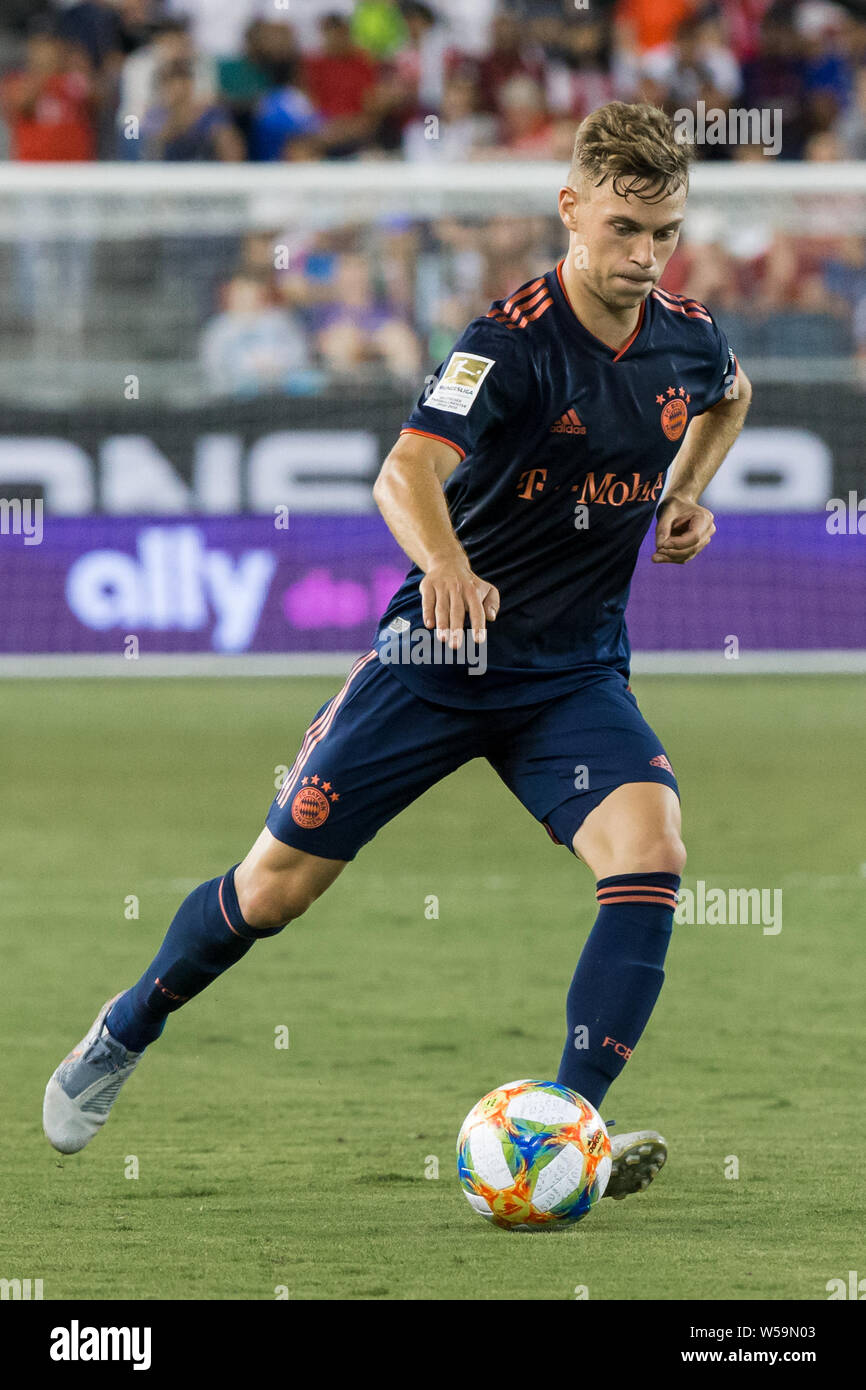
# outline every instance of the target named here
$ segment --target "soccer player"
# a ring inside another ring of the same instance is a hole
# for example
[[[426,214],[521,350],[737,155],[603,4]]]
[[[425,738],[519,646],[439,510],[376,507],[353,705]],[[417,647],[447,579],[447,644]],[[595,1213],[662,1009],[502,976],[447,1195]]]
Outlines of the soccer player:
[[[589,867],[597,882],[598,916],[581,953],[566,999],[567,1033],[557,1078],[598,1107],[638,1043],[659,994],[684,858],[676,777],[662,744],[643,718],[628,683],[630,652],[624,613],[639,546],[655,522],[655,563],[685,564],[701,552],[715,531],[712,514],[698,501],[742,427],[752,391],[724,336],[703,304],[657,288],[684,221],[691,151],[675,140],[670,120],[654,106],[612,103],[593,112],[579,127],[567,186],[559,193],[559,212],[570,239],[560,265],[519,288],[469,325],[413,410],[375,481],[374,499],[413,566],[380,621],[373,647],[355,662],[342,689],[316,714],[257,841],[240,864],[197,888],[181,905],[155,958],[132,988],[103,1006],[89,1032],[49,1080],[44,1103],[44,1130],[55,1149],[77,1152],[98,1132],[124,1083],[174,1013],[252,948],[303,915],[378,830],[428,788],[471,758],[483,755],[536,820]],[[645,1187],[667,1157],[661,1134],[646,1131],[616,1136],[607,1194],[618,1198]]]

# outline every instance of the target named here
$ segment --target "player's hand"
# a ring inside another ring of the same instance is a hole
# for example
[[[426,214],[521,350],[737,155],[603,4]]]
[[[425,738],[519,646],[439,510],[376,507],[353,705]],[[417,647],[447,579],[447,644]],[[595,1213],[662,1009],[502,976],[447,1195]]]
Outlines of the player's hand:
[[[438,638],[455,649],[462,645],[465,616],[468,615],[475,639],[478,643],[486,641],[486,621],[495,621],[500,605],[500,596],[497,589],[474,574],[467,563],[450,560],[434,564],[429,568],[419,586],[422,600],[422,614],[425,627],[435,629]]]
[[[664,499],[658,509],[653,562],[684,564],[706,547],[716,530],[713,514],[706,508],[697,503],[673,495]]]

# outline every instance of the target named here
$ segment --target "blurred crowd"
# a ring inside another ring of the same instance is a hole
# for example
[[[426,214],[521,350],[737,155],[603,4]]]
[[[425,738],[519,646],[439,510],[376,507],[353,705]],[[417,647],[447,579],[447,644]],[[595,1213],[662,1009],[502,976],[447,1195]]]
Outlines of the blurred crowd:
[[[607,99],[647,100],[668,108],[767,107],[783,111],[782,159],[863,157],[866,150],[866,25],[862,0],[830,5],[819,0],[431,0],[117,0],[4,0],[0,24],[0,104],[11,158],[26,160],[126,159],[251,161],[394,158],[449,161],[511,156],[568,159],[576,122]],[[707,145],[698,154],[715,160],[749,157],[743,146]]]
[[[781,160],[866,159],[866,24],[862,0],[479,0],[104,0],[4,0],[0,26],[0,106],[8,158],[20,160],[273,161],[291,160],[448,162],[518,158],[569,160],[576,125],[589,111],[611,99],[650,101],[670,111],[739,107],[782,111]],[[236,266],[212,285],[199,348],[204,376],[216,394],[250,395],[269,390],[315,390],[334,378],[414,380],[443,355],[469,318],[558,259],[565,239],[557,218],[502,217],[477,222],[390,220],[309,233],[294,227],[247,237],[236,251]],[[704,300],[720,315],[743,356],[784,354],[794,343],[805,353],[866,356],[866,241],[857,235],[802,239],[756,224],[733,242],[705,234],[685,237],[665,276],[666,288]],[[765,159],[755,145],[705,145],[697,150],[703,160]],[[285,260],[275,266],[274,242],[285,243]]]

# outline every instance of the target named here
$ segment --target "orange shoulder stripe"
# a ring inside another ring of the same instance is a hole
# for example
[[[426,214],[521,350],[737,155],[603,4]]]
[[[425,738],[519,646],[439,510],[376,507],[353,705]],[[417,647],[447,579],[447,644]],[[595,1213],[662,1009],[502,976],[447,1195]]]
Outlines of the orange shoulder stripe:
[[[663,298],[657,290],[653,290],[652,294],[663,306],[672,312],[676,312],[693,319],[699,319],[708,322],[712,322],[710,315],[703,309],[695,309],[687,308],[683,302],[671,302]],[[697,304],[697,300],[693,303]]]
[[[538,296],[520,308],[515,308],[507,315],[501,310],[488,312],[488,316],[510,328],[527,328],[529,323],[541,317],[554,303],[548,292],[539,292]]]
[[[709,318],[709,312],[703,304],[699,301],[681,296],[673,295],[657,286],[652,292],[666,307],[688,313],[691,317],[691,312],[702,317]]]
[[[503,311],[508,312],[515,306],[524,302],[533,296],[544,283],[544,276],[532,282],[522,290],[516,292],[506,300],[502,302],[502,307]]]

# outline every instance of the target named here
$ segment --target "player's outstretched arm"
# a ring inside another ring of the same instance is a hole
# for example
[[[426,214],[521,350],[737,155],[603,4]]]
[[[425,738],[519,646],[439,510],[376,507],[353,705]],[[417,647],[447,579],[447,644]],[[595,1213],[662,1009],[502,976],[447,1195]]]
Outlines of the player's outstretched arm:
[[[685,563],[706,547],[715,531],[713,514],[697,501],[727,455],[742,427],[751,401],[751,383],[738,365],[736,396],[724,398],[708,410],[693,419],[671,468],[668,488],[658,510],[655,542],[656,548],[651,560],[657,563]]]
[[[466,614],[478,641],[484,641],[487,620],[495,620],[501,601],[497,588],[476,576],[453,529],[442,487],[461,459],[459,453],[452,446],[424,436],[409,433],[401,435],[383,464],[373,489],[374,498],[390,530],[407,555],[425,574],[420,586],[424,624],[454,649],[461,645]]]

